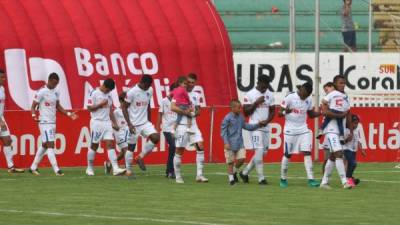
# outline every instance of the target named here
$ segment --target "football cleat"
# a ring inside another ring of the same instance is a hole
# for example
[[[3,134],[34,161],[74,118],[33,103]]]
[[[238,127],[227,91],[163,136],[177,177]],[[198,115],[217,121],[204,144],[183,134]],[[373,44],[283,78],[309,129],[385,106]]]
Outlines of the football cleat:
[[[248,175],[244,175],[242,171],[239,173],[239,175],[243,181],[245,183],[249,183],[249,176]]]
[[[18,168],[14,167],[12,167],[8,169],[8,173],[23,173],[26,171],[23,169]]]
[[[287,188],[288,187],[288,183],[287,179],[281,179],[280,182],[280,184],[279,184],[281,188]]]
[[[262,179],[264,180],[259,181],[259,184],[262,185],[267,185],[268,183],[266,179]]]
[[[180,184],[184,184],[184,181],[182,177],[176,177],[176,180],[175,178],[176,183]]]
[[[232,180],[228,182],[230,183],[229,184],[232,186],[233,186],[237,183],[233,180]]]
[[[62,170],[58,170],[56,173],[56,176],[64,176],[64,174]]]
[[[40,176],[40,173],[38,169],[34,170],[29,169],[29,172],[34,175],[39,176]]]
[[[319,187],[322,189],[331,190],[332,188],[328,185],[330,184],[323,184],[321,183]]]
[[[197,176],[196,178],[196,182],[198,182],[205,183],[209,181],[207,178],[202,175],[201,176]]]
[[[94,176],[95,175],[93,169],[89,168],[87,168],[86,171],[86,175],[89,176]]]
[[[319,187],[320,186],[320,182],[313,179],[309,179],[308,181],[308,185],[311,187]]]
[[[146,171],[146,167],[142,158],[138,157],[135,159],[135,162],[139,167],[142,171]]]
[[[352,187],[347,181],[344,185],[343,183],[343,189],[351,189]]]
[[[113,170],[113,175],[116,176],[122,175],[125,174],[126,170],[127,169],[117,168]]]

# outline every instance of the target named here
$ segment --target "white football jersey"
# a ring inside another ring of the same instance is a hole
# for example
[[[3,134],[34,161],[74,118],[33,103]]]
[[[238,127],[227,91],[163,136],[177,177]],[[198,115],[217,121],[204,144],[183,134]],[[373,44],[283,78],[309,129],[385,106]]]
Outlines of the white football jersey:
[[[328,104],[329,109],[331,109],[342,112],[346,112],[346,111],[350,110],[350,104],[348,96],[345,94],[336,90],[332,91],[328,95],[323,98]],[[331,119],[331,120],[328,124],[324,130],[324,133],[334,133],[339,134],[339,130],[336,119]],[[346,118],[343,118],[343,127],[346,127]]]
[[[3,86],[0,86],[0,117],[3,117],[4,113],[5,103],[5,91]]]
[[[245,95],[244,100],[244,105],[249,104],[253,104],[260,96],[264,96],[265,100],[263,103],[258,106],[254,112],[250,115],[249,122],[251,124],[255,124],[259,122],[268,118],[269,114],[269,107],[274,105],[275,103],[274,97],[272,93],[268,90],[264,93],[262,93],[255,88],[251,90]],[[267,127],[262,127],[257,130],[269,131],[269,125],[265,126]]]
[[[59,100],[59,91],[54,88],[55,89],[49,89],[45,84],[45,86],[38,90],[35,95],[33,100],[39,104],[39,112],[40,116],[39,117],[40,123],[44,124],[47,123],[55,123],[56,121],[56,111],[57,111],[56,107],[57,103]]]
[[[137,85],[136,85],[128,91],[124,101],[131,104],[128,108],[129,117],[132,124],[134,126],[142,125],[148,122],[148,109],[153,93],[152,87],[150,87],[147,91],[143,90]]]
[[[353,131],[353,136],[352,140],[348,142],[343,145],[343,149],[347,149],[352,151],[355,152],[358,150],[358,146],[360,142],[360,131],[358,127],[360,126],[360,125],[355,129]],[[349,136],[350,132],[350,131],[347,127],[344,132],[345,139],[346,138]]]
[[[106,100],[108,101],[108,105],[107,103],[104,107],[97,109],[97,110],[90,113],[91,115],[91,119],[95,120],[106,121],[110,121],[110,109],[112,105],[112,98],[110,93],[105,94],[107,93],[102,92],[99,88],[95,88],[90,94],[88,100],[88,106],[92,106],[97,105]]]
[[[114,116],[116,120],[116,122],[119,128],[123,129],[124,128],[128,128],[128,125],[123,115],[122,109],[120,108],[115,108],[113,112]]]
[[[161,102],[160,109],[159,107],[159,112],[162,113],[162,120],[161,127],[163,132],[171,132],[173,128],[174,123],[175,123],[177,118],[177,114],[175,112],[171,111],[171,102],[169,98],[167,97],[165,97]]]
[[[284,132],[286,134],[300,134],[308,132],[308,127],[306,122],[307,118],[307,111],[312,110],[313,106],[311,96],[304,100],[301,99],[297,92],[294,92],[287,95],[282,102],[281,105],[282,108],[287,108],[292,110],[292,112],[285,115],[285,119]]]

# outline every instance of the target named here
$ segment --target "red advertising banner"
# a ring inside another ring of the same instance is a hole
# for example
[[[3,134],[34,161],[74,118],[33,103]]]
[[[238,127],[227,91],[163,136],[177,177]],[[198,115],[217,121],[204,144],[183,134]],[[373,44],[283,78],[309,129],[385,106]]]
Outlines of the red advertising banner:
[[[119,105],[117,94],[138,82],[142,74],[152,74],[154,94],[151,104],[153,108],[158,106],[162,99],[178,76],[193,73],[198,74],[198,85],[195,89],[202,95],[202,105],[226,105],[231,98],[238,98],[234,77],[232,51],[228,35],[224,25],[212,3],[208,0],[178,0],[168,1],[148,0],[144,1],[134,0],[116,0],[110,1],[88,0],[45,0],[41,1],[31,0],[5,0],[0,2],[0,39],[1,43],[0,68],[5,69],[7,74],[6,110],[29,110],[35,91],[44,85],[49,74],[53,72],[59,74],[60,103],[67,109],[83,109],[91,89],[97,87],[105,78],[114,78],[117,87],[113,93],[114,105]]]
[[[358,114],[361,119],[361,144],[363,148],[367,149],[367,155],[365,158],[358,156],[360,161],[371,162],[394,162],[400,151],[400,108],[352,108],[352,112]],[[80,119],[73,121],[62,115],[58,115],[57,122],[56,149],[55,150],[59,164],[64,167],[81,166],[85,166],[87,149],[90,144],[89,122],[90,118],[88,111],[78,111]],[[40,145],[39,131],[36,123],[31,118],[30,112],[24,111],[7,111],[5,117],[12,134],[14,154],[15,153],[14,159],[17,165],[23,167],[28,167],[32,162],[38,145]],[[219,107],[215,108],[203,108],[200,117],[197,118],[198,124],[203,135],[204,141],[206,161],[209,162],[221,163],[225,162],[223,151],[223,143],[220,137],[220,124],[223,118],[230,110],[226,107]],[[280,162],[283,152],[283,119],[276,117],[271,124],[271,140],[270,149],[265,157],[265,162]],[[164,164],[167,159],[167,147],[162,134],[162,138],[160,143],[154,151],[145,158],[145,162],[151,164]],[[195,154],[193,149],[186,152],[183,158],[184,163],[195,163]],[[105,159],[106,161],[106,155],[101,147],[96,156],[95,164],[100,166]],[[4,154],[0,154],[0,167],[5,167]],[[152,121],[156,121],[157,113],[155,108],[152,113]],[[296,156],[291,160],[296,161],[302,161],[302,156]],[[42,166],[50,166],[45,156]],[[138,143],[137,152],[141,151],[141,142]],[[312,120],[309,120],[309,128],[313,127]],[[253,152],[248,151],[248,160]],[[322,159],[322,150],[319,158]]]

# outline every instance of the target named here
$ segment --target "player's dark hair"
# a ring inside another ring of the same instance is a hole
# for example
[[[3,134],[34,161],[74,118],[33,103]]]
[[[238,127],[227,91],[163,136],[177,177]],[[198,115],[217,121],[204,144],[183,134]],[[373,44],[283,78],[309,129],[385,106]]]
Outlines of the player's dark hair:
[[[332,82],[328,82],[324,84],[323,87],[323,88],[328,87],[334,87],[334,83]]]
[[[48,78],[48,80],[55,80],[59,81],[59,77],[57,73],[51,73]]]
[[[194,73],[189,73],[187,77],[189,78],[197,81],[197,75]]]
[[[176,83],[179,84],[181,84],[187,81],[187,77],[183,76],[179,76]]]
[[[147,85],[151,85],[153,81],[153,79],[150,75],[144,74],[146,75],[143,75],[140,81],[141,83]]]
[[[269,84],[270,80],[268,76],[264,75],[262,75],[258,76],[258,80],[257,78],[258,83]]]
[[[109,78],[103,81],[105,82],[103,83],[104,87],[105,87],[111,91],[112,90],[115,88],[115,83],[113,79]]]
[[[336,83],[339,79],[343,79],[346,80],[345,76],[341,75],[336,75],[333,80],[333,83]]]

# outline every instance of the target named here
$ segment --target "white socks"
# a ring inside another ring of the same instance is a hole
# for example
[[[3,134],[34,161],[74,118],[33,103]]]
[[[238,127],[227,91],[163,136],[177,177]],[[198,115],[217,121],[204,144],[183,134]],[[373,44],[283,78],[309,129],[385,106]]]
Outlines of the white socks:
[[[88,169],[94,170],[93,169],[94,163],[96,151],[95,151],[90,148],[89,147],[87,154],[87,159]]]
[[[204,151],[196,151],[196,156],[197,172],[197,176],[201,176],[203,175],[204,161]]]
[[[40,147],[36,153],[34,160],[30,168],[30,169],[34,171],[35,170],[37,170],[38,166],[42,159],[46,151],[46,149],[42,147]]]
[[[119,168],[118,166],[117,157],[116,153],[114,149],[110,149],[106,152],[108,153],[108,157],[111,163],[113,170],[115,170]]]
[[[133,153],[132,151],[127,150],[125,153],[125,163],[127,171],[132,171],[132,167]]]
[[[13,150],[11,146],[3,146],[3,150],[6,160],[8,169],[9,168],[10,168],[14,167],[13,158]]]
[[[174,165],[174,169],[176,177],[176,178],[180,178],[182,177],[181,174],[181,160],[182,156],[178,154],[175,154],[173,161]]]
[[[289,157],[288,159],[285,155],[282,157],[281,164],[281,179],[285,180],[287,179],[288,169],[289,161]]]
[[[143,151],[138,155],[142,158],[143,158],[149,153],[152,151],[155,146],[155,145],[152,141],[148,141],[144,146],[144,147]]]
[[[310,179],[314,179],[313,168],[312,160],[311,155],[304,155],[304,164],[307,175],[307,177],[310,181]]]
[[[264,168],[263,159],[264,153],[264,149],[259,148],[258,150],[257,148],[255,154],[254,158],[254,162],[256,170],[258,177],[258,181],[264,180],[265,179],[264,175],[263,166]]]
[[[335,162],[329,159],[328,159],[325,166],[325,169],[321,184],[328,184],[329,180],[330,177],[335,166]]]
[[[54,172],[56,173],[60,170],[57,164],[57,162],[54,150],[53,148],[48,148],[47,151],[47,156],[49,160],[51,165],[52,165]]]
[[[346,177],[346,173],[344,163],[342,158],[336,158],[335,162],[337,170],[338,173],[342,184],[345,184],[347,181]]]

